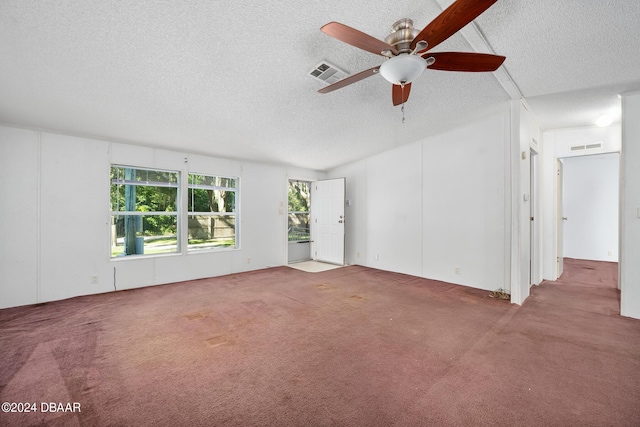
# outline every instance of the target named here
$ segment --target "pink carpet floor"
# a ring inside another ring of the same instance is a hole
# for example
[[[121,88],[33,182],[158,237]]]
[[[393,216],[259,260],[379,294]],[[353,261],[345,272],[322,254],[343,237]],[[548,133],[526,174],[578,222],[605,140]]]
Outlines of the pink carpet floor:
[[[640,426],[640,321],[619,316],[616,264],[566,259],[563,277],[533,288],[531,297],[521,307],[493,298],[485,291],[357,266],[318,273],[308,273],[284,267],[168,285],[76,298],[57,302],[0,310],[0,402],[35,402],[38,411],[30,413],[0,412],[0,426],[425,426],[569,426]],[[80,412],[42,412],[42,403],[80,403]]]

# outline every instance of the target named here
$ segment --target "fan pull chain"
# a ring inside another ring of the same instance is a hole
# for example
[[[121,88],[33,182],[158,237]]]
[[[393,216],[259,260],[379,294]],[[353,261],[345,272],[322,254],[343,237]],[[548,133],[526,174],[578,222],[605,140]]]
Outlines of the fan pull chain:
[[[402,113],[402,122],[404,125],[405,121],[405,110],[404,93],[405,83],[402,83],[401,85],[401,89],[402,97],[403,101],[401,109]]]

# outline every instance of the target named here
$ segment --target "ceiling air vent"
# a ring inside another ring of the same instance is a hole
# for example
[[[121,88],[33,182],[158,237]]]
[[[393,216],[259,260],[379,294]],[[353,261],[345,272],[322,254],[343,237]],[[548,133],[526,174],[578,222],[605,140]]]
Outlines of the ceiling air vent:
[[[348,75],[347,73],[333,65],[325,61],[319,63],[315,68],[308,73],[309,76],[319,80],[327,84],[332,84],[342,79]]]
[[[602,143],[593,143],[595,144],[582,145],[572,146],[570,147],[570,151],[577,151],[586,150],[597,149],[602,148]]]

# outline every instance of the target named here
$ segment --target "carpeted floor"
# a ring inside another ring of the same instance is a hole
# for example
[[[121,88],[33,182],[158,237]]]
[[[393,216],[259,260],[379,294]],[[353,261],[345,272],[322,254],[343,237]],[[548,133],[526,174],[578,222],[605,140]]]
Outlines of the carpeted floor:
[[[0,425],[103,426],[394,426],[453,425],[552,426],[583,425],[637,426],[640,419],[640,320],[620,318],[615,264],[574,260],[565,260],[565,273],[559,281],[538,286],[522,307],[488,297],[488,292],[353,265],[321,273],[308,273],[284,267],[222,277],[79,298],[0,311],[0,402],[35,402],[36,413],[0,413]],[[50,408],[47,402],[79,404],[81,412],[41,412]]]

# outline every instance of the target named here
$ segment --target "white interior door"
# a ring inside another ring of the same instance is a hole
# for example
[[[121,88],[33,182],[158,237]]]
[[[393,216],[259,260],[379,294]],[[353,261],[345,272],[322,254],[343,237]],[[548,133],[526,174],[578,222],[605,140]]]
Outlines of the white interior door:
[[[345,195],[345,178],[334,179],[318,181],[315,184],[313,198],[316,213],[313,224],[315,232],[316,260],[329,263],[344,265],[344,231],[345,219],[344,215]]]
[[[557,228],[556,232],[557,248],[557,277],[559,278],[563,272],[563,223],[565,219],[563,216],[563,165],[562,161],[558,159],[557,162],[556,202],[556,218]]]

